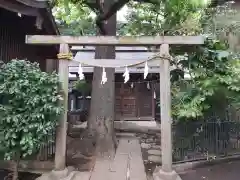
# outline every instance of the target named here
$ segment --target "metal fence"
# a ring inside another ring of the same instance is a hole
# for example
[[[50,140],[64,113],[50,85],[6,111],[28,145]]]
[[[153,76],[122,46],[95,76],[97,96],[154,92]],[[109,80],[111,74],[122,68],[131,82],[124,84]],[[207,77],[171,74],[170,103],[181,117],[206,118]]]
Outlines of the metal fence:
[[[40,149],[39,149],[31,155],[24,157],[23,160],[28,160],[33,161],[31,160],[42,161],[54,161],[55,154],[55,150],[56,134],[56,130],[52,130],[54,131],[49,132],[48,136],[45,137],[44,144],[41,145]]]
[[[203,121],[183,122],[173,125],[173,161],[177,162],[181,162],[201,160],[208,160],[217,158],[222,157],[240,154],[240,121],[236,120],[232,121],[225,121],[215,120],[213,121],[205,122]]]
[[[47,137],[46,135],[45,142],[41,147],[38,153],[36,154],[38,155],[33,156],[34,161],[35,160],[44,161],[50,161],[54,160],[55,154],[55,150],[56,134],[56,129],[52,131],[51,131]]]
[[[35,152],[31,155],[24,157],[23,160],[31,160],[46,161],[50,161],[54,160],[55,154],[55,148],[56,134],[56,130],[54,130],[50,132],[49,133],[48,137],[47,135],[44,141],[45,143],[42,145],[41,146],[39,150]],[[0,160],[4,160],[4,155],[5,151],[4,147],[0,146]],[[1,131],[0,133],[0,138],[2,138]]]

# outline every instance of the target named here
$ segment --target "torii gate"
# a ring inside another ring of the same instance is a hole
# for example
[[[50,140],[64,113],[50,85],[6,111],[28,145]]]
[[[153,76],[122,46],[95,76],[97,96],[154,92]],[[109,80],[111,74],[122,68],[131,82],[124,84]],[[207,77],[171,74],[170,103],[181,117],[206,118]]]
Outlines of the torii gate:
[[[63,36],[26,35],[26,44],[43,44],[47,45],[60,44],[60,54],[65,55],[70,53],[68,45],[88,45],[97,46],[101,45],[110,46],[155,46],[160,45],[160,53],[161,57],[159,62],[160,66],[160,94],[161,116],[161,132],[162,166],[160,170],[154,174],[154,180],[179,180],[181,179],[173,169],[172,166],[172,132],[171,103],[170,80],[170,61],[163,57],[169,57],[169,44],[188,45],[204,44],[204,37],[200,36],[167,36],[145,37],[125,37],[103,36],[81,36],[79,37]],[[61,119],[57,135],[55,161],[55,170],[60,171],[65,169],[66,149],[67,116],[68,92],[68,61],[63,57],[59,59],[59,75],[63,88],[65,96],[63,102],[65,110],[66,110]],[[98,64],[107,65],[107,67],[116,67],[116,63],[120,66],[124,67],[127,62],[122,60],[100,59],[91,60],[93,66]],[[129,60],[127,64],[136,64],[136,60]]]

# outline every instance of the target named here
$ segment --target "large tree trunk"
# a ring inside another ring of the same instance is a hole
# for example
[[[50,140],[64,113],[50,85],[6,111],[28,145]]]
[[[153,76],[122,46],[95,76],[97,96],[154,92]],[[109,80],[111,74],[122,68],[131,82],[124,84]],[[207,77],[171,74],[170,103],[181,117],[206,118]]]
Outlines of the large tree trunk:
[[[106,83],[102,85],[101,82],[102,72],[102,68],[96,67],[95,66],[94,71],[92,86],[92,98],[91,102],[90,113],[88,121],[88,129],[90,133],[96,141],[96,151],[98,157],[109,158],[113,158],[115,154],[116,142],[116,138],[114,130],[114,120],[115,114],[114,116],[115,94],[115,85],[114,81],[115,79],[114,74],[115,70],[112,68],[106,68],[107,79]],[[115,47],[109,46],[96,47],[95,58],[100,59],[115,59]],[[106,30],[106,35],[111,36],[116,36],[116,15],[114,15],[104,24],[105,32]],[[105,12],[108,8],[114,1],[110,0],[104,0],[103,8]]]

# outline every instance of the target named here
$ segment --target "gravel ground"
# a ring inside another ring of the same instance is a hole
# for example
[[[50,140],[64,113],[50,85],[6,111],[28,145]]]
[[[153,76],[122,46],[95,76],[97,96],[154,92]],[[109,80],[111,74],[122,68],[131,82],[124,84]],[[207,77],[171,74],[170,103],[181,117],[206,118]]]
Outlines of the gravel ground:
[[[232,161],[234,162],[222,163],[216,165],[208,166],[202,168],[198,168],[181,174],[180,177],[181,175],[182,180],[240,180],[240,171],[239,169],[240,165],[240,161]],[[161,152],[160,143],[160,139],[159,135],[156,134],[155,136],[151,135],[142,134],[138,134],[136,135],[140,138],[141,144],[142,152],[145,168],[146,173],[148,178],[148,180],[152,180],[152,174],[156,167],[161,165],[161,156],[158,154]]]
[[[223,163],[219,164],[202,168],[197,168],[199,169],[192,170],[181,175],[182,180],[239,180],[240,178],[240,173],[239,169],[240,165],[240,161],[233,161],[235,162]]]
[[[160,134],[152,135],[140,134],[135,135],[140,138],[142,153],[146,172],[148,180],[152,180],[152,176],[154,169],[155,171],[156,166],[160,166],[161,164],[161,155],[160,138]]]

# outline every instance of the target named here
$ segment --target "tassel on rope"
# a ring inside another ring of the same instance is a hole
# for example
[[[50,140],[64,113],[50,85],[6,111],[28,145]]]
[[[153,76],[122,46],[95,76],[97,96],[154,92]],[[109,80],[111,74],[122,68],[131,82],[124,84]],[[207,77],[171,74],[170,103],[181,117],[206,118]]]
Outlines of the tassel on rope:
[[[102,77],[101,84],[105,84],[107,82],[107,78],[105,68],[103,66]]]
[[[132,84],[131,82],[131,88],[135,87],[134,86],[133,82]]]
[[[128,82],[130,78],[129,71],[127,67],[126,66],[125,71],[123,75],[124,79],[124,83]]]
[[[148,74],[148,68],[149,70],[148,65],[146,60],[145,64],[144,73],[144,79],[146,79]]]
[[[147,85],[147,89],[150,89],[150,85],[148,81]]]
[[[83,75],[83,70],[81,64],[79,64],[78,75],[79,73],[79,79],[82,80],[85,78],[84,73]]]

